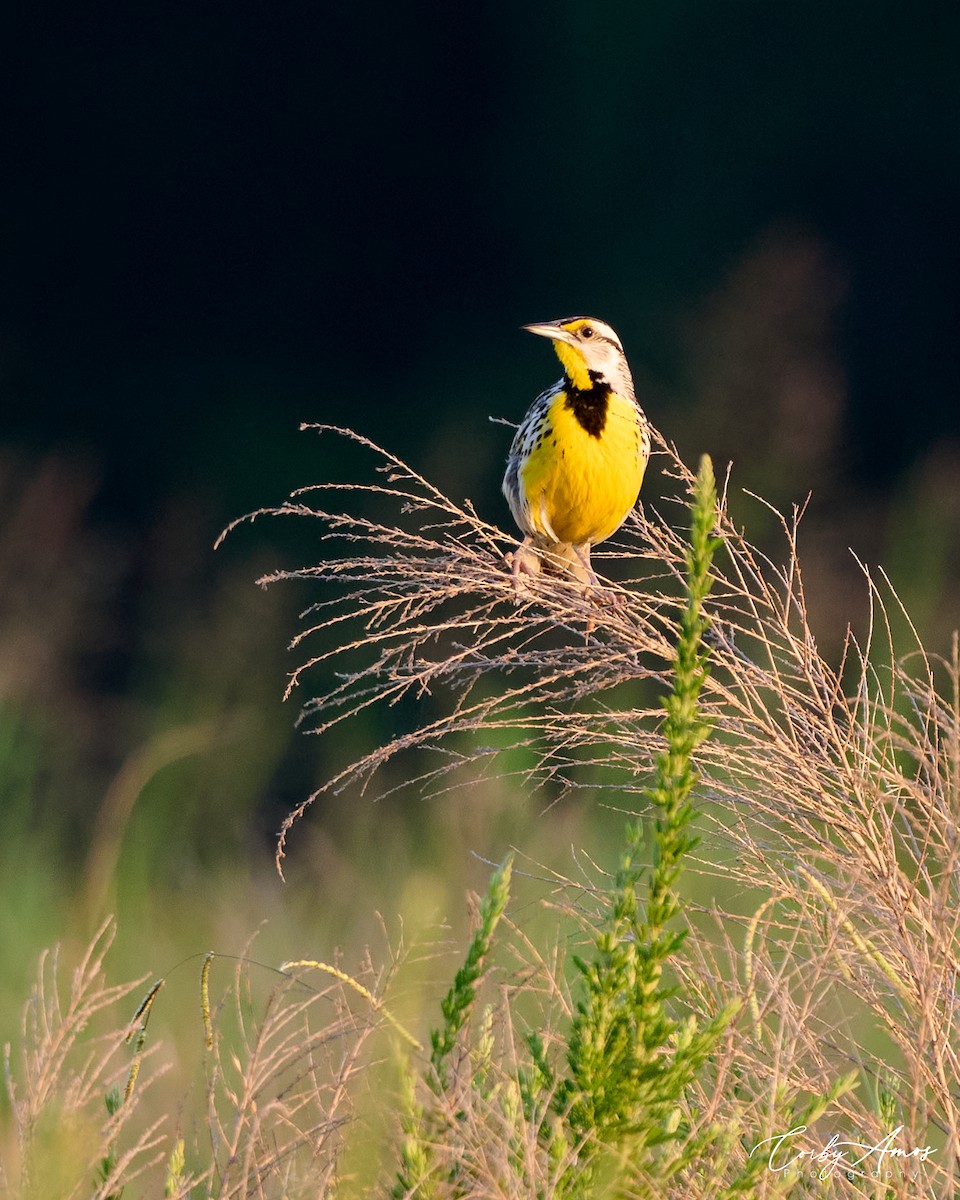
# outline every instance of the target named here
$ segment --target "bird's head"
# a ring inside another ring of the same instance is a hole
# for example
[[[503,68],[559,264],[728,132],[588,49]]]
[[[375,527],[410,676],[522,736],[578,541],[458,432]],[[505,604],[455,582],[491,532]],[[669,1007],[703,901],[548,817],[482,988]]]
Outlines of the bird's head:
[[[577,389],[588,390],[598,384],[608,384],[613,391],[630,398],[634,397],[633,381],[620,340],[614,330],[603,321],[593,318],[578,317],[550,322],[525,325],[524,329],[532,333],[552,339],[555,351],[563,366],[568,379]]]

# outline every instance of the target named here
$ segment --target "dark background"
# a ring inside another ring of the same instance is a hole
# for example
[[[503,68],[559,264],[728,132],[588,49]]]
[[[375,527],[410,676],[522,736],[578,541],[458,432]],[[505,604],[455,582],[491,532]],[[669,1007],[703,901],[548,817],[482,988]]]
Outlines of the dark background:
[[[221,3],[58,6],[4,4],[0,18],[3,184],[0,193],[1,697],[20,764],[27,742],[52,763],[24,821],[55,810],[71,846],[118,770],[157,731],[241,705],[273,749],[241,766],[249,801],[238,805],[236,778],[194,780],[200,816],[177,835],[202,847],[211,820],[270,829],[325,769],[322,750],[306,763],[289,747],[293,712],[278,705],[296,603],[262,597],[250,584],[262,568],[316,554],[312,539],[258,526],[215,557],[211,543],[225,521],[340,469],[329,444],[296,430],[300,420],[345,422],[401,453],[437,482],[507,524],[498,486],[509,433],[487,416],[517,419],[557,366],[519,324],[581,313],[610,320],[625,342],[650,419],[687,454],[734,460],[734,481],[786,508],[813,493],[802,540],[817,628],[830,646],[865,612],[865,594],[848,548],[889,570],[934,650],[945,650],[957,619],[960,440],[957,350],[960,260],[960,8],[951,3],[595,3],[411,3],[402,5]],[[769,514],[744,502],[743,515],[761,543],[774,532]]]

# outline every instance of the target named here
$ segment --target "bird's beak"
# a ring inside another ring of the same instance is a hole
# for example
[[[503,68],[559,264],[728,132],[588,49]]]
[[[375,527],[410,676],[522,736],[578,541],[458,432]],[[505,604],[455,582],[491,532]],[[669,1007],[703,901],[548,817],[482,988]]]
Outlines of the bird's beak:
[[[570,344],[574,343],[574,335],[562,327],[559,322],[547,322],[530,324],[522,326],[524,330],[534,334]]]

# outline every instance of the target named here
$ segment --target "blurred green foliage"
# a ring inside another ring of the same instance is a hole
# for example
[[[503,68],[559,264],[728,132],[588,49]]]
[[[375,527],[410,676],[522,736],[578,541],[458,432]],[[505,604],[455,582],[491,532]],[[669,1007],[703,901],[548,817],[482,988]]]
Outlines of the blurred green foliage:
[[[146,4],[124,11],[5,7],[0,19],[0,62],[8,104],[0,264],[0,792],[3,964],[0,1005],[9,1026],[37,948],[69,930],[82,937],[106,906],[119,909],[122,953],[159,971],[187,951],[238,946],[264,916],[279,918],[278,940],[364,938],[378,904],[423,925],[457,913],[470,851],[497,860],[511,841],[543,854],[602,837],[605,819],[492,783],[475,794],[430,802],[349,796],[312,814],[296,840],[286,892],[271,872],[271,836],[288,808],[383,731],[373,723],[318,740],[294,734],[295,701],[279,704],[297,612],[316,596],[252,586],[263,571],[314,560],[321,548],[277,522],[238,533],[216,557],[210,547],[225,521],[348,468],[321,440],[295,432],[300,419],[346,422],[411,459],[430,479],[502,524],[509,518],[497,491],[509,434],[487,416],[517,420],[556,368],[515,326],[580,310],[608,318],[623,335],[650,419],[692,459],[702,451],[786,512],[813,492],[800,537],[811,607],[825,646],[866,615],[865,592],[849,549],[889,570],[934,649],[946,647],[960,584],[960,501],[957,315],[960,86],[955,61],[960,8],[928,1],[916,6],[731,2],[439,6],[418,0],[400,7]],[[736,501],[756,543],[776,532],[771,513],[745,497]],[[667,490],[652,469],[643,502]]]

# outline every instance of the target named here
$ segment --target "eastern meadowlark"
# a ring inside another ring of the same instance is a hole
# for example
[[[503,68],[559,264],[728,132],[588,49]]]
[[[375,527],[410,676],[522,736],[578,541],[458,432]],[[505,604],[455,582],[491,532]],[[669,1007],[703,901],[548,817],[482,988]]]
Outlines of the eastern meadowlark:
[[[502,490],[524,538],[512,559],[513,576],[519,589],[522,574],[538,574],[542,566],[585,583],[598,583],[590,562],[591,547],[611,536],[621,525],[637,501],[650,451],[649,427],[635,397],[632,377],[618,336],[609,325],[596,319],[580,317],[524,326],[529,332],[551,338],[565,376],[536,399],[516,432],[509,454]]]

